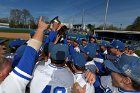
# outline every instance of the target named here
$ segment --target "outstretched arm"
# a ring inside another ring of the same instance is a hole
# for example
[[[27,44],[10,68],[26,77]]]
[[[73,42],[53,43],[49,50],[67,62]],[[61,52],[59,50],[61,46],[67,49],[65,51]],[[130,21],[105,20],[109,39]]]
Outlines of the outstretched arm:
[[[26,85],[28,84],[32,77],[32,72],[34,68],[37,55],[39,54],[37,53],[42,43],[43,37],[43,31],[47,28],[48,24],[47,24],[42,21],[42,17],[41,17],[38,24],[38,28],[37,31],[34,36],[29,42],[20,61],[19,63],[6,79],[2,82],[0,87],[1,89],[0,88],[0,93],[2,92],[7,93],[24,93],[25,91]]]

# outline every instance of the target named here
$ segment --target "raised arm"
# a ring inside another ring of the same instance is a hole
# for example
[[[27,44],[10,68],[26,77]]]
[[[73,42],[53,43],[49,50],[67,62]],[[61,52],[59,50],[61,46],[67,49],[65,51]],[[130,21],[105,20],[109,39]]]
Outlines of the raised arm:
[[[38,24],[38,27],[37,31],[34,36],[29,42],[20,61],[19,63],[9,75],[1,84],[0,89],[0,93],[2,92],[3,93],[25,93],[25,89],[27,85],[32,78],[32,72],[34,68],[36,59],[38,54],[39,49],[42,43],[43,37],[43,31],[48,27],[48,23],[47,25],[46,23],[42,21],[42,17],[41,17]]]

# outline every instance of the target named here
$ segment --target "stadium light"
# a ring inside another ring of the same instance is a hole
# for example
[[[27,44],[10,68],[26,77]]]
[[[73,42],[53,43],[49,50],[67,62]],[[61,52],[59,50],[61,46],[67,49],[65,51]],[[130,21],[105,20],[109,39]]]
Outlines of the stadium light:
[[[104,17],[104,21],[103,30],[106,30],[106,23],[108,11],[109,0],[107,0],[106,7],[105,16]]]

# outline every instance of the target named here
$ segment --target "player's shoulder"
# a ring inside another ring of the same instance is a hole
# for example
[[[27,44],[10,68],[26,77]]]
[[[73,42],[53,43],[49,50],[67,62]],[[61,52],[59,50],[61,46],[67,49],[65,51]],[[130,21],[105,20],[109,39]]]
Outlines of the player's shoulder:
[[[103,86],[107,86],[108,84],[111,85],[112,83],[111,82],[112,80],[110,75],[106,76],[101,76],[100,79],[101,83]]]
[[[112,80],[110,75],[108,76],[102,76],[100,77],[101,85],[100,87],[104,90],[105,93],[110,93],[108,92],[113,93],[121,93],[119,92],[117,87],[112,86]]]
[[[74,77],[71,71],[70,71],[65,67],[56,71],[57,73],[55,74],[62,76],[64,76],[62,77],[66,80],[73,80],[74,82]]]

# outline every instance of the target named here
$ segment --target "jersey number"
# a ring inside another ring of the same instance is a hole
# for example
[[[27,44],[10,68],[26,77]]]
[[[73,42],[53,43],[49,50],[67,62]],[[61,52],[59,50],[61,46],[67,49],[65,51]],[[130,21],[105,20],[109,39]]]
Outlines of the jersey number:
[[[55,87],[53,91],[53,93],[66,93],[66,91],[64,87]],[[47,85],[43,90],[41,93],[51,93],[51,86],[49,85]]]

